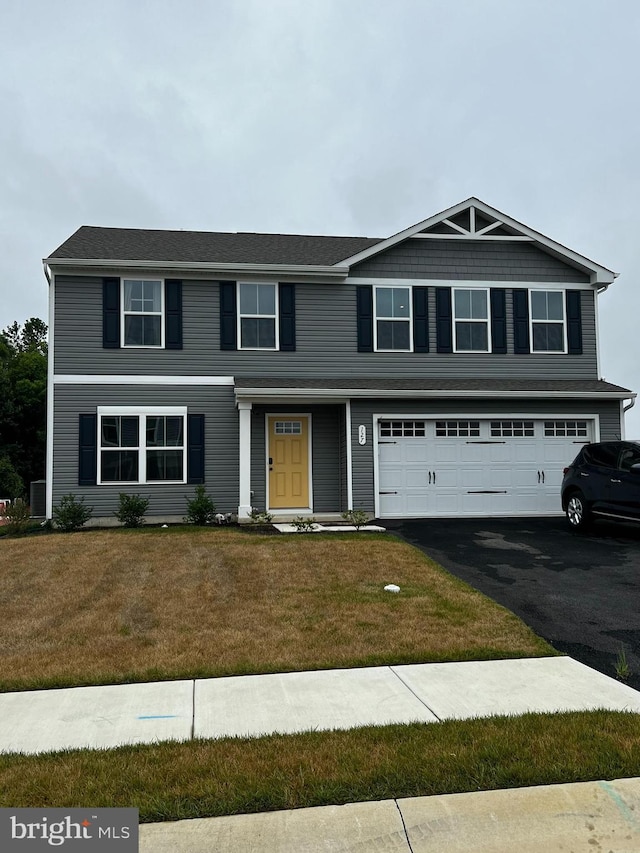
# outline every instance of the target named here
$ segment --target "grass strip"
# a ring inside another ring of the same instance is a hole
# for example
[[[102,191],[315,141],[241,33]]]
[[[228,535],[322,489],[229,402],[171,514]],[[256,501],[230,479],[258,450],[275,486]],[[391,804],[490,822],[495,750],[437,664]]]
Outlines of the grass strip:
[[[226,739],[127,747],[103,751],[71,751],[40,756],[0,755],[0,807],[98,807],[137,806],[142,821],[148,822],[258,812],[352,802],[636,776],[640,774],[640,716],[623,712],[594,711],[539,715],[364,728],[355,730],[269,736],[257,739]]]

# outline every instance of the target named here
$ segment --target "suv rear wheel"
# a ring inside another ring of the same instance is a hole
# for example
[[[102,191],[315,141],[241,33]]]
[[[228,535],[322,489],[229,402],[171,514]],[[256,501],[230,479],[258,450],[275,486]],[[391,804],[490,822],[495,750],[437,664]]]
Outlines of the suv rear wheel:
[[[589,506],[583,494],[579,491],[575,491],[568,498],[566,509],[566,518],[571,529],[576,530],[584,530],[589,524],[591,516]]]

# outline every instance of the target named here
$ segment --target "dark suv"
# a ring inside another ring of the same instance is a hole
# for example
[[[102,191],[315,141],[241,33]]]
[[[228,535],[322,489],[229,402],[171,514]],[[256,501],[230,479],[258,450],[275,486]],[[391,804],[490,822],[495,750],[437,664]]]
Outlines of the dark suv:
[[[564,477],[561,488],[562,504],[570,527],[575,530],[585,528],[594,517],[640,521],[640,441],[613,441],[585,445],[569,467],[564,469]]]

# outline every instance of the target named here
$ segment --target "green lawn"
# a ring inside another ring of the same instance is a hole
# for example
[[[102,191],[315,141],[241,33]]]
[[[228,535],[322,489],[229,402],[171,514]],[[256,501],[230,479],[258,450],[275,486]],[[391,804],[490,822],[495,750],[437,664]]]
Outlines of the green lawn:
[[[107,807],[136,805],[144,822],[296,808],[350,802],[634,776],[640,775],[640,722],[637,715],[598,711],[590,712],[470,720],[282,736],[276,735],[252,740],[232,739],[127,747],[106,751],[78,751],[41,756],[0,756],[0,806],[5,807]]]
[[[0,539],[0,648],[0,690],[391,664],[550,655],[555,651],[511,613],[458,580],[414,548],[390,536],[367,534],[260,535],[230,528],[180,528],[131,530],[115,529]],[[393,582],[402,587],[399,594],[384,592],[384,585]]]

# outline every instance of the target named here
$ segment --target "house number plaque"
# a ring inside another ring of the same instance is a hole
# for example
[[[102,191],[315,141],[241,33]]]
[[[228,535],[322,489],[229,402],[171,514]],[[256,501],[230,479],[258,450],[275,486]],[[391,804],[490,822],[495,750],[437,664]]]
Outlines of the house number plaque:
[[[359,425],[358,432],[358,440],[360,445],[366,445],[366,425]]]

